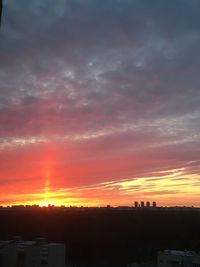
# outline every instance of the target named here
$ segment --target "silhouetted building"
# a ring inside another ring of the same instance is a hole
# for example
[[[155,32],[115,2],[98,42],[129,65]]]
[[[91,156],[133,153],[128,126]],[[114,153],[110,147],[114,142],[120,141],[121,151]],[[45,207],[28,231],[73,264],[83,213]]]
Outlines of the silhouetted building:
[[[17,266],[24,267],[64,267],[65,265],[65,245],[60,243],[48,243],[43,239],[39,239],[35,241],[25,241],[19,238],[15,238],[14,240],[4,241],[0,241],[0,267],[19,267]]]
[[[156,208],[156,202],[155,201],[152,203],[154,208]]]
[[[137,208],[139,207],[138,201],[135,201],[134,203],[134,207]]]
[[[145,206],[144,201],[141,201],[141,208],[144,208]]]
[[[137,208],[156,208],[156,202],[154,202],[156,201],[152,202],[152,206],[150,201],[146,201],[146,203],[143,201],[140,202],[140,203],[137,201],[134,202],[134,207]]]
[[[200,254],[190,251],[183,251],[169,250],[165,250],[158,253],[158,267],[200,267]]]
[[[146,207],[149,208],[150,208],[150,202],[148,200],[146,203]]]

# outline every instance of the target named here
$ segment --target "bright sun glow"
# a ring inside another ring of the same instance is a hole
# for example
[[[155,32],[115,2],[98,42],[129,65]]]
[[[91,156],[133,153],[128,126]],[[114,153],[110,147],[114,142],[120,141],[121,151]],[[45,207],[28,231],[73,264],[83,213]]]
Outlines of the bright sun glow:
[[[44,207],[48,207],[49,205],[53,205],[47,201],[42,201],[39,205],[39,206]]]

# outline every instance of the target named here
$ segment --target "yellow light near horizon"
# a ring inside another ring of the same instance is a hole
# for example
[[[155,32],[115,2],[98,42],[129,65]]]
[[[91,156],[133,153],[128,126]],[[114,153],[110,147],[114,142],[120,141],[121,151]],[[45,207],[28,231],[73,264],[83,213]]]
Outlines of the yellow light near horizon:
[[[53,205],[51,204],[47,201],[41,201],[43,202],[39,203],[39,206],[42,207],[48,207],[49,205]]]

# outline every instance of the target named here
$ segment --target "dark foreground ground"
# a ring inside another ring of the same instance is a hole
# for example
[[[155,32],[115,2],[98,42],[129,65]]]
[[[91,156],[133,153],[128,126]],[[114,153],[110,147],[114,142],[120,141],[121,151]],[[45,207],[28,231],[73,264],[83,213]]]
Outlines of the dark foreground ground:
[[[145,261],[156,261],[157,251],[164,249],[196,250],[200,250],[200,211],[196,210],[186,211],[152,210],[104,210],[67,210],[39,209],[34,211],[28,210],[0,210],[0,240],[10,239],[17,235],[21,235],[26,239],[34,239],[38,237],[45,237],[48,241],[65,242],[66,246],[66,257],[67,263],[83,267],[89,266],[93,267],[98,266],[127,266],[127,263]]]

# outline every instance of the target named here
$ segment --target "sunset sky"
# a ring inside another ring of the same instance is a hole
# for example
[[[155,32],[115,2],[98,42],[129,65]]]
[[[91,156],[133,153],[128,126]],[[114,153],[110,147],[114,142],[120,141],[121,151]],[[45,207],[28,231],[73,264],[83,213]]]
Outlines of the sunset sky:
[[[0,205],[21,204],[38,204],[103,206],[108,204],[113,205],[132,205],[135,200],[156,200],[159,205],[189,205],[200,206],[200,29],[200,0],[38,0],[5,0],[0,35]]]

